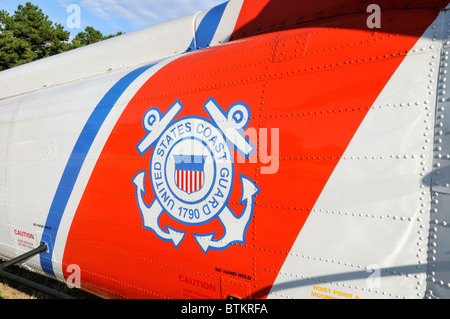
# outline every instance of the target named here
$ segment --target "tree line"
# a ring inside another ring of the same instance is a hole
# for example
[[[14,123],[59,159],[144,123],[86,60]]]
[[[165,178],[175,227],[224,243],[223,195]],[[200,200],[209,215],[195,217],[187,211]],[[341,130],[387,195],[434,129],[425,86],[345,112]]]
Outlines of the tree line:
[[[70,41],[70,32],[65,30],[61,24],[50,21],[48,16],[37,6],[28,2],[24,5],[19,5],[16,11],[12,15],[2,9],[0,12],[0,71],[44,58],[81,47],[123,34],[122,32],[112,35],[105,36],[99,31],[90,26],[86,27],[84,31],[79,33]]]

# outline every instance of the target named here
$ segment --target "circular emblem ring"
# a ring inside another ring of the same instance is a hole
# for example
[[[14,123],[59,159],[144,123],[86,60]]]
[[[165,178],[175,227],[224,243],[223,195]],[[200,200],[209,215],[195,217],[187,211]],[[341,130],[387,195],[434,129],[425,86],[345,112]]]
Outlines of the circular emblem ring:
[[[151,182],[154,193],[161,206],[174,219],[184,224],[191,225],[199,225],[207,223],[218,216],[228,201],[232,190],[234,175],[233,157],[222,132],[210,122],[201,117],[187,117],[173,123],[163,132],[154,149],[150,163]]]

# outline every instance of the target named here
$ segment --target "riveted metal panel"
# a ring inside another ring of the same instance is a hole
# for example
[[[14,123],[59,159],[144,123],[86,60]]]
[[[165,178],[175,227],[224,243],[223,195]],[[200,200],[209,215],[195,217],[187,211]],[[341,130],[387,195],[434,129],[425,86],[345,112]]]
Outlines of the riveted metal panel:
[[[443,47],[441,52],[439,64],[434,66],[439,69],[439,78],[437,84],[437,100],[434,126],[435,125],[433,149],[433,172],[430,178],[432,191],[430,217],[430,229],[428,239],[428,261],[427,286],[427,297],[432,298],[450,298],[450,250],[447,245],[450,241],[450,213],[449,209],[450,201],[450,92],[448,86],[450,67],[449,69],[450,43],[450,14],[446,10],[441,16],[441,27]]]

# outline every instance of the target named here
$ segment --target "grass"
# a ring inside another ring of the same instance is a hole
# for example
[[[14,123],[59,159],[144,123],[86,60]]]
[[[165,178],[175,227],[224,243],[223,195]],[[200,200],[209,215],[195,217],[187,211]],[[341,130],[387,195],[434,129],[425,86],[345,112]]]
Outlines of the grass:
[[[39,299],[31,292],[27,293],[9,286],[8,283],[0,282],[0,299]]]

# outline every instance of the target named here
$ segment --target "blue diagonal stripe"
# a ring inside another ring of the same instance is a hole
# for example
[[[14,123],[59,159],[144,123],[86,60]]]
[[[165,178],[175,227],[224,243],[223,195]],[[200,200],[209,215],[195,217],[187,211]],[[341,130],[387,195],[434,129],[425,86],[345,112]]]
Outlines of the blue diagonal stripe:
[[[206,48],[212,41],[217,30],[222,17],[228,2],[226,2],[213,8],[208,12],[202,20],[196,32],[196,37],[197,45],[195,48],[195,39],[193,39],[189,48],[190,49],[199,49]]]
[[[96,107],[84,127],[78,139],[66,166],[55,195],[48,215],[42,238],[42,242],[47,244],[48,251],[40,255],[41,268],[49,275],[55,276],[52,261],[52,257],[56,238],[64,212],[86,157],[100,129],[108,115],[118,100],[129,86],[143,73],[154,65],[149,65],[132,71],[113,86]]]

